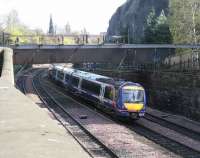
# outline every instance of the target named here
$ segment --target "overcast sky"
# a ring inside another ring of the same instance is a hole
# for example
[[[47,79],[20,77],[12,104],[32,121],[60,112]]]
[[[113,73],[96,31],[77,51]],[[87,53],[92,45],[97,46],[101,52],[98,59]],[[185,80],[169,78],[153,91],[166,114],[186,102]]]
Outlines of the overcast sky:
[[[23,23],[32,28],[42,28],[46,32],[48,29],[50,13],[53,17],[53,21],[57,26],[62,27],[68,22],[70,23],[72,30],[80,30],[85,27],[87,31],[93,34],[98,34],[107,30],[109,20],[112,15],[120,5],[124,3],[127,0],[0,0],[0,16],[6,14],[13,9],[17,10],[20,19]]]

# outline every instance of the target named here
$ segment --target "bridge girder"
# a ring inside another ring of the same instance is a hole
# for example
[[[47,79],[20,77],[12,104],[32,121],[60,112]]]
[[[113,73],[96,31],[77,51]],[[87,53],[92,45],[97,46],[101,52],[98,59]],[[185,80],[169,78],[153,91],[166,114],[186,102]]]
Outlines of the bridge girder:
[[[41,46],[35,45],[37,46],[19,46],[13,48],[14,52],[14,64],[35,64],[58,63],[65,63],[69,62],[73,63],[92,62],[100,62],[107,63],[107,62],[111,63],[116,64],[120,63],[122,59],[127,58],[131,61],[142,63],[149,63],[159,58],[159,60],[164,58],[174,53],[175,48],[171,47],[157,47],[150,45],[146,46],[146,45],[141,46],[137,45],[129,47],[122,45],[102,45],[104,46],[95,45],[67,46],[58,45],[50,46]]]

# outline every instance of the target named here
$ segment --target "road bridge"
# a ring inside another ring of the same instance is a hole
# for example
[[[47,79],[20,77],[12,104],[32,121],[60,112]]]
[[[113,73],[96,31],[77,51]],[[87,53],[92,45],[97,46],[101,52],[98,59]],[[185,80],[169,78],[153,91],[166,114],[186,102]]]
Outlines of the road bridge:
[[[49,157],[53,155],[56,157],[69,157],[72,155],[77,158],[82,157],[89,157],[89,156],[69,134],[60,126],[60,122],[57,122],[49,116],[49,112],[41,108],[28,99],[14,87],[13,60],[13,52],[14,50],[14,63],[37,63],[64,62],[68,61],[72,62],[99,61],[117,62],[121,60],[125,57],[137,60],[141,62],[145,62],[149,60],[154,60],[163,55],[163,58],[168,55],[172,54],[175,49],[187,46],[161,45],[93,45],[82,45],[78,46],[74,45],[69,46],[59,45],[25,45],[21,46],[13,47],[13,49],[5,48],[0,49],[0,61],[3,65],[0,80],[0,106],[1,104],[0,116],[1,124],[0,129],[3,133],[0,137],[0,146],[2,146],[0,157],[12,157],[17,155],[17,157],[39,157],[37,156]],[[187,150],[189,147],[193,147],[199,151],[198,149],[199,142],[182,134],[172,133],[174,131],[165,127],[160,129],[156,126],[154,120],[152,124],[144,124],[145,129],[152,129],[152,125],[154,125],[153,132],[159,133],[159,139],[161,134],[155,130],[167,131],[172,134],[166,136],[173,136],[169,140],[175,140],[188,145]],[[159,148],[151,149],[156,145],[147,144],[152,148],[145,148],[149,151],[161,150],[159,144]],[[180,124],[180,119],[173,115],[172,119],[177,120]],[[167,119],[170,119],[170,115],[165,113],[160,116],[168,116]],[[182,119],[181,124],[185,123],[187,119]],[[164,93],[164,98],[168,99],[165,90]],[[191,120],[189,120],[190,124],[186,126],[191,128]],[[187,48],[193,49],[195,48],[188,45]],[[41,102],[35,101],[39,105],[43,105]],[[29,80],[33,77],[28,73]],[[107,125],[109,123],[99,123],[103,125]],[[163,144],[166,144],[167,140],[163,140]],[[198,129],[193,124],[192,128]],[[166,149],[161,152],[166,154]],[[35,97],[33,91],[32,93],[33,97]],[[182,154],[188,153],[188,150]],[[161,115],[157,111],[156,114]],[[187,139],[183,142],[183,138]],[[176,150],[181,148],[178,146]],[[166,132],[165,133],[161,136],[165,136]],[[59,149],[57,150],[51,150],[53,149]],[[194,153],[189,155],[195,155]],[[94,127],[92,123],[92,128]]]
[[[115,64],[119,63],[124,59],[128,58],[128,60],[140,63],[146,63],[154,61],[161,60],[170,55],[174,54],[174,50],[178,47],[185,47],[187,46],[164,45],[158,45],[136,44],[105,44],[101,45],[25,45],[13,46],[14,56],[14,64],[33,64],[56,63],[61,63],[70,62],[74,63],[87,62],[107,62]]]

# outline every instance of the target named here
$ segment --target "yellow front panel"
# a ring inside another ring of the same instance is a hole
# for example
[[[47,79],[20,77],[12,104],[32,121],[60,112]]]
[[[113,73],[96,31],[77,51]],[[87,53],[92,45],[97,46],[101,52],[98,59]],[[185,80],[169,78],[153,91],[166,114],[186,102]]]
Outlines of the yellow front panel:
[[[126,86],[122,88],[125,90],[145,90],[141,87],[137,86]]]
[[[125,106],[128,111],[139,111],[143,109],[144,105],[143,104],[139,104],[135,103],[137,104],[133,103],[124,103]]]

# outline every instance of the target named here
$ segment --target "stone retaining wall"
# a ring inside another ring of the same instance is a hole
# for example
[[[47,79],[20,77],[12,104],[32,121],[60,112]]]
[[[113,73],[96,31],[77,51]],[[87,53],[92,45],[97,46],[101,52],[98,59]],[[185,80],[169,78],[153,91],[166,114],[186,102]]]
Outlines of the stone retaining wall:
[[[174,114],[179,114],[195,120],[200,121],[200,72],[181,73],[169,72],[124,72],[118,73],[120,72],[100,71],[96,72],[102,74],[109,76],[116,77],[120,77],[132,81],[141,83],[145,87],[148,97],[148,106],[165,111],[168,111]]]

